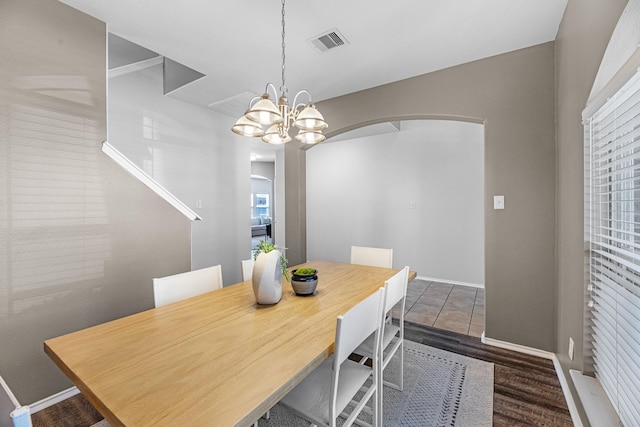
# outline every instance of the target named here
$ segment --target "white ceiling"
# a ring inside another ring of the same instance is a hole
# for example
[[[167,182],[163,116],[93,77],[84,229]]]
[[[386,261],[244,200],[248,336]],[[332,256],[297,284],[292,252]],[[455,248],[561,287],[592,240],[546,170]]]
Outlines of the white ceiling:
[[[568,0],[408,0],[390,1],[352,0],[346,1],[334,0],[314,1],[290,0],[286,5],[286,83],[291,99],[301,88],[310,91],[315,102],[510,51],[554,40]],[[171,95],[204,107],[248,92],[261,94],[269,81],[279,88],[281,84],[281,2],[276,0],[237,0],[229,1],[197,0],[165,1],[153,0],[60,0],[107,23],[110,32],[194,69],[206,76]],[[346,39],[349,44],[321,53],[308,40],[335,27]],[[244,112],[241,106],[236,116]]]

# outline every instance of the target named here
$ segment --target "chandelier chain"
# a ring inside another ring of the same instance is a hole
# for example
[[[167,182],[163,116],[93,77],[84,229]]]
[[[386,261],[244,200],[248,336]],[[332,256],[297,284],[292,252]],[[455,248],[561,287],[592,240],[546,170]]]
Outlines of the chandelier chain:
[[[270,89],[277,93],[274,84],[268,83],[262,96],[254,98],[249,102],[249,107],[244,115],[236,123],[232,128],[233,132],[239,135],[253,137],[261,137],[264,142],[271,144],[283,144],[293,140],[289,134],[291,129],[296,128],[298,133],[294,138],[302,144],[318,144],[326,139],[322,132],[328,125],[313,103],[310,94],[307,90],[301,90],[293,98],[293,107],[291,107],[287,98],[286,75],[286,53],[285,0],[281,0],[281,60],[282,58],[280,97],[276,100],[272,100],[269,93]],[[308,98],[308,104],[297,103],[298,97],[305,94]],[[276,99],[279,94],[275,93]]]
[[[282,71],[281,69],[282,86],[280,89],[282,96],[286,96],[287,90],[285,80],[285,62],[286,58],[285,49],[285,0],[281,0],[282,8],[281,17],[282,35],[281,33],[282,39]]]

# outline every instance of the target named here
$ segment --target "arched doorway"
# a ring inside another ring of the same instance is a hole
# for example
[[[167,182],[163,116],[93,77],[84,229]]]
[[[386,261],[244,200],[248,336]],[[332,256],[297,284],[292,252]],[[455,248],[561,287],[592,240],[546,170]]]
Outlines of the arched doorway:
[[[334,137],[306,153],[307,259],[332,259],[349,263],[350,245],[394,248],[394,268],[409,265],[418,275],[409,304],[418,303],[415,314],[409,313],[410,320],[480,337],[484,328],[484,126],[478,123],[448,120],[413,120],[381,123],[359,128]]]

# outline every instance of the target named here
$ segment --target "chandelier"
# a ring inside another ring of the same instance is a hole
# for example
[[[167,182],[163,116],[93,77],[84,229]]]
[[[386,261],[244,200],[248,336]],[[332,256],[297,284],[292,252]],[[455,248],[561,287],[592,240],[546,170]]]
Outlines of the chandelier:
[[[278,96],[274,84],[268,83],[262,96],[253,98],[249,103],[249,107],[243,116],[232,126],[232,131],[242,136],[261,137],[264,142],[272,144],[282,144],[292,141],[288,131],[293,126],[298,129],[298,133],[295,137],[297,141],[306,144],[314,144],[324,141],[325,137],[322,132],[328,126],[323,117],[314,105],[309,92],[305,90],[298,92],[295,96],[291,107],[289,106],[287,96],[288,91],[285,81],[285,0],[282,0],[281,24],[282,28],[282,65],[281,69],[282,83],[277,106],[272,100],[269,93],[270,88],[273,92],[274,99]],[[299,96],[306,96],[308,103],[297,103]]]

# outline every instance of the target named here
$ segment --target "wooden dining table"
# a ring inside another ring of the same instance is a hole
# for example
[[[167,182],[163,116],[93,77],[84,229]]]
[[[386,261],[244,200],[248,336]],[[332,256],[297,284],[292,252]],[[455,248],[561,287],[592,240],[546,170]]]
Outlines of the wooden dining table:
[[[325,261],[311,261],[292,268],[311,267],[318,269],[318,286],[314,295],[303,297],[295,295],[289,283],[283,280],[283,297],[279,303],[266,306],[256,304],[250,280],[195,297],[135,314],[45,341],[44,351],[113,426],[248,426],[260,417],[333,352],[336,318],[377,290],[399,270]]]

